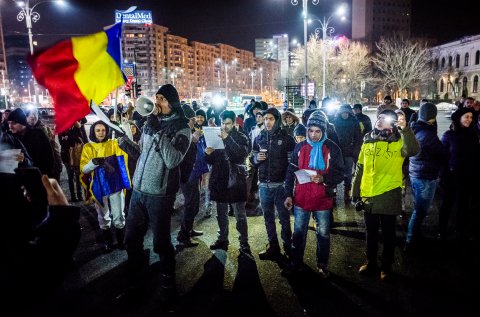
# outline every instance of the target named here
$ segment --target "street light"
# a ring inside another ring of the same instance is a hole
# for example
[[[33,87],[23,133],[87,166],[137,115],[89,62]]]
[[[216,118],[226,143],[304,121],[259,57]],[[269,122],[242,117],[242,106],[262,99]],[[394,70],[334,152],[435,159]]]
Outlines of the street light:
[[[262,95],[263,89],[263,70],[260,66],[259,70],[260,74],[260,95]]]
[[[64,0],[53,0],[39,1],[33,0],[31,5],[29,0],[24,1],[16,0],[11,0],[14,2],[21,8],[20,12],[17,15],[17,21],[22,22],[24,19],[26,22],[26,26],[28,31],[30,50],[30,54],[32,55],[34,54],[33,45],[32,22],[36,23],[40,18],[40,14],[33,10],[40,4],[50,2],[54,2],[60,5],[64,5]],[[37,92],[37,87],[35,79],[34,82],[34,86],[35,102],[39,102]]]
[[[220,58],[219,58],[215,61],[220,65],[222,65],[223,63],[225,70],[225,98],[228,102],[228,68],[229,64],[224,61]],[[230,63],[232,66],[236,64],[237,62],[237,58],[236,58],[230,62]],[[219,70],[219,87],[220,85],[220,68]]]
[[[322,57],[323,63],[322,68],[323,72],[322,81],[322,99],[326,97],[326,51],[325,42],[327,38],[327,32],[329,37],[335,30],[333,27],[329,26],[329,24],[334,15],[341,15],[345,12],[345,7],[341,6],[335,13],[331,15],[327,18],[324,15],[323,20],[315,19],[313,20],[320,23],[321,27],[315,29],[315,34],[319,35],[322,31],[322,47],[323,45],[322,53]],[[344,19],[343,15],[342,20]]]
[[[308,24],[308,0],[302,0],[303,13],[304,19],[304,69],[305,85],[304,89],[305,97],[305,107],[307,108],[309,103],[308,98],[308,77],[307,56],[307,44],[308,38],[307,40]],[[299,4],[299,0],[291,0],[291,4],[295,6]],[[312,5],[317,5],[319,2],[319,0],[312,0]]]
[[[254,90],[253,87],[253,78],[255,74],[255,71],[251,71],[250,76],[251,74],[251,87],[252,95]]]

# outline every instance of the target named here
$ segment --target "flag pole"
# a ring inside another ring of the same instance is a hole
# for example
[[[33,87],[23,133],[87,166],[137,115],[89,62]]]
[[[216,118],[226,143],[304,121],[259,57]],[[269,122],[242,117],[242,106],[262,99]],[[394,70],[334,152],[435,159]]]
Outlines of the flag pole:
[[[114,120],[116,120],[117,116],[117,107],[118,101],[117,103],[118,97],[118,92],[119,88],[117,86],[115,96],[114,113]],[[112,134],[112,140],[115,139],[115,132],[113,129]],[[121,114],[120,116],[120,121],[121,121]],[[119,122],[120,125],[121,122],[120,122]]]

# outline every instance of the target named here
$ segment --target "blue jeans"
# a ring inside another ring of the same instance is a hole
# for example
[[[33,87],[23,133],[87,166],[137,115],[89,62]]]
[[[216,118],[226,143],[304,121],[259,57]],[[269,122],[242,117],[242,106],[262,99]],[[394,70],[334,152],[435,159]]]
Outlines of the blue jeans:
[[[294,229],[292,245],[292,264],[295,266],[299,266],[303,263],[303,259],[306,242],[309,221],[312,214],[312,212],[307,212],[298,206],[294,206]],[[314,211],[313,216],[316,222],[317,230],[316,228],[317,243],[316,258],[318,267],[327,267],[328,263],[330,247],[330,210],[322,210],[320,211]]]
[[[437,184],[437,180],[432,180],[416,178],[411,178],[411,184],[414,197],[414,210],[410,219],[408,227],[406,242],[411,244],[416,239],[421,236],[421,229],[422,223],[427,214],[434,197],[436,190]]]
[[[259,197],[263,213],[269,244],[278,244],[278,240],[275,221],[275,206],[277,210],[281,227],[281,235],[284,245],[291,246],[292,233],[290,221],[290,212],[284,207],[285,193],[284,186],[271,187],[267,187],[268,184],[260,183],[259,188]]]
[[[353,157],[346,156],[342,159],[344,159],[344,187],[348,189],[350,189],[352,185],[353,171],[354,160]]]

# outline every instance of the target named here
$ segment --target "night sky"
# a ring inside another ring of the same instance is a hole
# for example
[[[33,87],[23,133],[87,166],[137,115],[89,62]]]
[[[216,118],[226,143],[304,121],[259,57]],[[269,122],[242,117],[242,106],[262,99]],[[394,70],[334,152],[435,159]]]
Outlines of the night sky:
[[[35,23],[33,28],[34,38],[40,47],[47,46],[59,40],[72,36],[93,33],[114,22],[114,9],[124,10],[135,4],[139,10],[152,10],[154,23],[168,27],[173,34],[206,43],[223,43],[254,52],[254,38],[270,37],[274,34],[288,33],[290,37],[303,41],[303,29],[301,0],[297,6],[291,5],[290,0],[139,0],[65,0],[68,4],[65,8],[59,8],[53,3],[42,3],[37,10],[42,16],[39,22]],[[469,0],[412,0],[412,34],[418,36],[426,36],[438,39],[440,43],[457,39],[464,35],[480,34],[480,25]],[[17,8],[10,0],[0,0],[4,28],[4,32],[26,33],[25,22],[16,21]],[[342,1],[321,0],[317,6],[313,6],[309,0],[309,12],[319,18],[332,14]],[[333,19],[330,25],[335,27],[335,35],[342,34],[351,37],[351,26],[349,22],[343,22]],[[350,5],[352,0],[342,2]],[[308,29],[313,32],[315,24]]]

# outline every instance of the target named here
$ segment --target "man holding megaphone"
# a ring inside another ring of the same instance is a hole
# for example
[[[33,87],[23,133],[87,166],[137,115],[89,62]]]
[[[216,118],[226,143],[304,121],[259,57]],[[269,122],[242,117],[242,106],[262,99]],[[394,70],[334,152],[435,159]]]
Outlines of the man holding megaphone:
[[[176,194],[179,189],[179,166],[187,151],[191,141],[191,131],[181,106],[177,90],[170,83],[160,87],[156,94],[154,103],[146,97],[138,98],[136,107],[137,112],[147,118],[140,141],[138,146],[123,136],[119,142],[120,146],[133,158],[138,157],[136,169],[133,178],[133,192],[126,226],[125,239],[125,244],[128,255],[129,280],[132,290],[138,290],[141,285],[142,281],[146,281],[144,274],[148,265],[148,255],[144,251],[144,237],[149,226],[153,233],[153,250],[159,255],[162,278],[162,288],[168,293],[164,295],[174,294],[175,286],[175,251],[171,241],[170,223]]]

